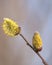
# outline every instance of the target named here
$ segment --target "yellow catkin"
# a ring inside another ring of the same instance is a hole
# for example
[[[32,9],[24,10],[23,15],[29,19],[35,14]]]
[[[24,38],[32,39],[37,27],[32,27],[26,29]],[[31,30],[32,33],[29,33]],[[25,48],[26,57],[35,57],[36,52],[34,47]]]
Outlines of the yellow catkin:
[[[39,33],[37,32],[35,32],[32,40],[33,47],[37,50],[35,51],[40,51],[42,48],[42,40]]]
[[[4,18],[3,27],[4,32],[8,35],[10,36],[14,36],[19,34],[21,29],[20,28],[18,25],[19,24],[15,24],[17,23],[11,19],[7,18]]]

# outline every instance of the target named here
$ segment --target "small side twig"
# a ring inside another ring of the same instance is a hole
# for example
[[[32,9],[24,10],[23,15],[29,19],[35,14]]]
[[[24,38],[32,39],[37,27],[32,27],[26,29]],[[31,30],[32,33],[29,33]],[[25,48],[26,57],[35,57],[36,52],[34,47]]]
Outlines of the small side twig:
[[[48,64],[40,54],[39,52],[35,52],[37,51],[33,48],[34,47],[30,45],[30,44],[22,34],[19,34],[25,41],[28,46],[39,56],[42,61],[42,62],[44,65],[48,65]]]

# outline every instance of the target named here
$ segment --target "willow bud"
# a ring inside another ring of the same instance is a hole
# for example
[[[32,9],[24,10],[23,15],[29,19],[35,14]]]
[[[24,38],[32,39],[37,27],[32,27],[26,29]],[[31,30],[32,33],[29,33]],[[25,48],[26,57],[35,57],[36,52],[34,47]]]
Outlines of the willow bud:
[[[6,34],[10,36],[15,36],[19,34],[21,30],[21,29],[17,23],[11,19],[7,18],[4,18],[3,27],[3,29]]]
[[[32,42],[33,46],[37,52],[42,50],[42,40],[39,33],[37,32],[35,32],[33,37]]]

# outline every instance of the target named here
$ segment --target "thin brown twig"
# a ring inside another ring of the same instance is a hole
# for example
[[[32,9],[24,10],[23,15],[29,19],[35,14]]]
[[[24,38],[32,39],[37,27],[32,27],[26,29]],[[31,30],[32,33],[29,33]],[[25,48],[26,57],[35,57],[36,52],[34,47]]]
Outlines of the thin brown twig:
[[[35,52],[37,51],[32,47],[34,46],[31,46],[24,36],[21,34],[19,34],[25,41],[28,46],[39,56],[42,61],[42,62],[44,65],[48,65],[48,64],[40,54],[39,52]]]

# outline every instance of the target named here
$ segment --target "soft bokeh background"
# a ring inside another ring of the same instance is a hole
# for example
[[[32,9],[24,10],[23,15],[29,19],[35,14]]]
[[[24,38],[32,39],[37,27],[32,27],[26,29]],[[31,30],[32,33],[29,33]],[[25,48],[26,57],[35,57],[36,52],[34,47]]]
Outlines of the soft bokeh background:
[[[26,38],[30,43],[31,45],[32,41],[32,37],[35,31],[39,31],[43,40],[43,49],[40,53],[48,63],[50,65],[52,65],[52,0],[0,0],[0,65],[43,65],[40,58],[33,52],[33,50],[26,45],[25,42],[19,35],[15,37],[10,37],[5,34],[4,33],[2,29],[3,18],[6,17],[8,17],[14,20],[20,25],[22,29],[21,32]]]

